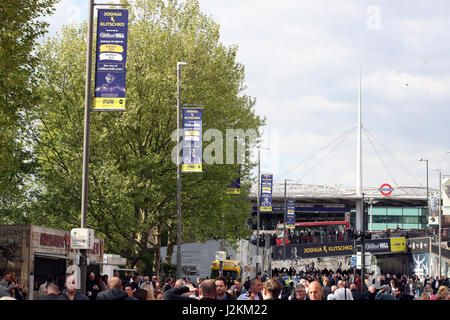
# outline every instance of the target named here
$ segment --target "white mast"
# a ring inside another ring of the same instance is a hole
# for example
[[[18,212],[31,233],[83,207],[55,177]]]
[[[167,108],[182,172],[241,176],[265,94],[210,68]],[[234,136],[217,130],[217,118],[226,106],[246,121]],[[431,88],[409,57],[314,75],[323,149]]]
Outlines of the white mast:
[[[361,105],[361,68],[360,66],[359,87],[358,113],[358,123],[357,146],[357,166],[356,187],[356,197],[362,197],[362,128]],[[356,202],[356,231],[362,231],[362,221],[363,223],[362,214],[362,204],[358,199]]]

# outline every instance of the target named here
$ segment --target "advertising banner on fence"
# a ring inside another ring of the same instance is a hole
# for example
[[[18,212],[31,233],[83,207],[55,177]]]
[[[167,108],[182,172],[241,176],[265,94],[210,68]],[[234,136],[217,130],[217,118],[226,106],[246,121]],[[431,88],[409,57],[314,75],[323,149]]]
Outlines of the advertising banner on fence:
[[[411,253],[418,254],[429,253],[430,251],[430,240],[429,236],[424,238],[418,238],[408,239],[407,242],[408,251],[413,252]]]
[[[261,198],[260,211],[263,212],[271,212],[272,210],[272,196],[273,178],[273,174],[262,174],[261,177]]]
[[[295,213],[295,200],[287,200],[286,203],[287,209],[286,228],[291,229],[295,229],[295,222],[296,218]]]
[[[336,256],[345,255],[352,255],[354,251],[353,241],[347,241],[345,242],[322,243],[300,244],[294,244],[286,246],[286,259],[291,260],[311,258],[324,257]],[[273,260],[283,260],[284,250],[283,246],[273,246]]]
[[[183,159],[181,171],[184,172],[202,172],[202,108],[198,107],[187,108],[187,107],[182,109],[183,136],[182,145],[183,155],[182,159]]]
[[[445,179],[442,185],[442,193],[443,209],[442,214],[445,215],[450,215],[450,179]]]
[[[391,246],[391,252],[402,252],[406,251],[406,238],[402,237],[397,237],[399,238],[390,238]]]
[[[373,239],[365,239],[365,251],[372,253],[381,253],[402,252],[406,252],[406,238],[402,237],[397,238]],[[361,242],[359,239],[356,243],[357,250],[361,252]]]
[[[97,36],[96,57],[95,74],[95,86],[93,106],[92,111],[124,111],[126,103],[126,86],[125,88],[126,76],[127,42],[128,22],[128,10],[108,9],[98,9]]]

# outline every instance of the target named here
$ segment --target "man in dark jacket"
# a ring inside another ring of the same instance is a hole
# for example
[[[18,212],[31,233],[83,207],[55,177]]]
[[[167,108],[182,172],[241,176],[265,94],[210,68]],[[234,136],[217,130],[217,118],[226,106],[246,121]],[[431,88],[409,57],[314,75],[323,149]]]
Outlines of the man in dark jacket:
[[[353,300],[361,300],[361,293],[358,289],[357,291],[357,287],[354,283],[350,285],[350,289],[352,294]]]
[[[215,300],[216,294],[217,296],[216,286],[215,282],[211,280],[204,280],[199,287],[199,296],[200,300]]]
[[[224,277],[220,276],[215,279],[216,290],[217,294],[216,296],[216,300],[236,300],[232,295],[227,292],[227,287],[225,284],[226,280]]]
[[[361,300],[368,301],[374,301],[376,296],[376,289],[375,285],[369,285],[368,291],[364,292],[361,297]]]
[[[60,294],[59,285],[54,282],[48,282],[46,286],[46,289],[47,295],[38,297],[37,300],[62,300],[59,295]]]
[[[331,292],[331,289],[330,282],[329,278],[325,276],[324,278],[323,276],[323,285],[322,289],[323,293],[323,300],[327,300],[328,294],[332,293]]]
[[[90,300],[96,300],[96,297],[97,295],[100,291],[100,284],[96,278],[95,275],[95,273],[91,272],[89,275],[89,279],[87,280],[86,287],[86,291],[87,295]]]
[[[68,276],[65,283],[66,289],[59,296],[61,300],[89,300],[89,298],[77,290],[77,284],[76,277],[73,275],[69,275],[71,276]]]
[[[281,292],[282,288],[281,284],[278,281],[270,279],[270,280],[265,281],[263,285],[262,296],[263,294],[263,300],[279,300],[278,298]]]
[[[245,284],[243,285],[246,291],[249,291],[250,287],[250,283],[251,279],[250,281],[250,276],[247,276],[247,280],[243,283]],[[278,273],[277,274],[278,276]]]
[[[129,297],[127,293],[123,290],[122,289],[122,281],[117,277],[113,277],[108,280],[107,290],[101,292],[97,294],[97,296],[96,300],[137,300],[137,299],[133,297]]]

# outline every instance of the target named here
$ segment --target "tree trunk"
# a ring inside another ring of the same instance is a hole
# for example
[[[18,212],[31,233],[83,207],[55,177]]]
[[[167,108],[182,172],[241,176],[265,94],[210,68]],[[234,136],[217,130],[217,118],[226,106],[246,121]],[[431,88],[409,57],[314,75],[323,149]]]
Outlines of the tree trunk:
[[[154,235],[157,244],[155,248],[154,254],[153,265],[153,276],[159,276],[160,274],[160,270],[161,250],[161,226],[159,223],[156,227],[156,231]]]
[[[174,245],[176,244],[177,240],[177,236],[175,228],[176,225],[172,222],[169,224],[168,237],[168,242],[166,256],[165,263],[167,264],[171,264],[173,252],[174,250]]]

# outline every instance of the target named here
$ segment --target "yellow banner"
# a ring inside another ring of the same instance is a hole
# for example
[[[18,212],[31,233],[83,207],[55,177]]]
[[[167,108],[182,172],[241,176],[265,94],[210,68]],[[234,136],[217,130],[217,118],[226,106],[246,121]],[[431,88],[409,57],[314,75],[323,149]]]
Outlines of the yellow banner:
[[[200,164],[182,164],[181,171],[184,172],[202,172],[202,165]]]
[[[122,53],[124,51],[123,47],[119,45],[105,44],[104,45],[100,45],[100,52],[113,52]]]
[[[240,194],[240,189],[238,188],[228,188],[227,194]]]
[[[126,98],[107,98],[103,97],[101,98],[94,98],[93,105],[93,111],[100,110],[106,110],[104,109],[113,110],[125,110]]]
[[[261,212],[270,212],[272,211],[272,207],[265,207],[261,206],[260,209]]]
[[[400,238],[390,238],[391,246],[391,252],[401,252],[406,251],[406,238],[402,237],[398,237]]]
[[[185,131],[185,136],[200,136],[200,132],[198,131]]]

